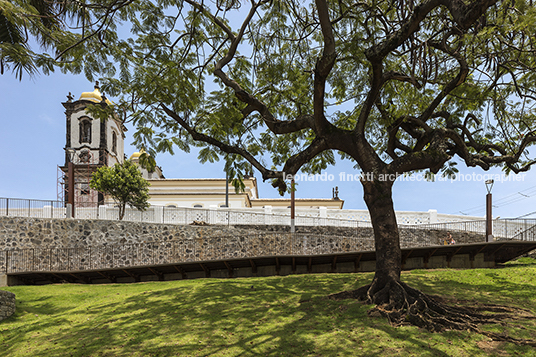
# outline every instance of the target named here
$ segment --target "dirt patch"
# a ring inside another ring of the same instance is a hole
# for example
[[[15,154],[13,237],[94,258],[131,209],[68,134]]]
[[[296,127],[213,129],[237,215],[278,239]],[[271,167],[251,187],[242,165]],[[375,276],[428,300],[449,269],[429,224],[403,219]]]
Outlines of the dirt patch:
[[[526,254],[526,256],[531,258],[536,259],[536,249]]]
[[[488,340],[486,341],[481,341],[477,342],[477,346],[482,350],[488,354],[490,355],[503,356],[508,356],[509,354],[504,350],[501,348],[504,346],[504,342],[498,341]]]

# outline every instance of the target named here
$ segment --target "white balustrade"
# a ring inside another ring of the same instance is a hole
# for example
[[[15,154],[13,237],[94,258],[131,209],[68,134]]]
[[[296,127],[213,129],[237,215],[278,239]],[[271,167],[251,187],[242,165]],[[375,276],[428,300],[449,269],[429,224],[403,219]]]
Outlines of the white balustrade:
[[[290,225],[290,208],[266,206],[262,208],[244,208],[240,209],[212,207],[210,209],[178,207],[150,206],[145,212],[126,207],[124,221],[172,224],[190,224],[194,221],[220,225]],[[426,212],[396,211],[398,225],[424,228],[485,233],[485,222],[484,217],[473,217],[461,215],[441,214],[432,209]],[[367,210],[314,208],[298,208],[296,210],[296,225],[306,226],[371,227],[370,216]],[[65,218],[69,216],[68,208],[63,207],[63,202],[0,198],[0,215],[9,216],[45,218]],[[493,236],[498,237],[527,239],[533,241],[536,237],[536,228],[534,220],[513,220],[503,219],[493,221]],[[119,220],[119,208],[112,205],[102,205],[98,207],[75,207],[75,219],[92,219]]]

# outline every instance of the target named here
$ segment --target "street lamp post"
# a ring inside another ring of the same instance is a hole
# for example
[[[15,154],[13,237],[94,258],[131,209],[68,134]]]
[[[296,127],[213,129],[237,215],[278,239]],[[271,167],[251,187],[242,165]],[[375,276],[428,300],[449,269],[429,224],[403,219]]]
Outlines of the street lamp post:
[[[295,185],[294,176],[291,180],[291,233],[295,233]]]
[[[70,206],[70,217],[75,218],[75,188],[74,167],[74,163],[73,163],[75,155],[75,150],[71,148],[66,148],[65,150],[67,154],[68,162],[68,203]]]
[[[488,242],[493,241],[492,224],[492,197],[491,190],[493,186],[494,182],[495,181],[491,179],[485,181],[487,191],[486,200],[486,242]]]
[[[227,168],[226,170],[225,189],[225,207],[228,208],[229,208],[229,176]]]
[[[225,188],[225,208],[229,208],[229,179],[228,160],[228,154],[226,154],[225,157],[225,167],[224,165],[226,175]],[[227,140],[229,143],[229,134],[227,134]],[[229,215],[230,213],[228,212],[227,214]]]

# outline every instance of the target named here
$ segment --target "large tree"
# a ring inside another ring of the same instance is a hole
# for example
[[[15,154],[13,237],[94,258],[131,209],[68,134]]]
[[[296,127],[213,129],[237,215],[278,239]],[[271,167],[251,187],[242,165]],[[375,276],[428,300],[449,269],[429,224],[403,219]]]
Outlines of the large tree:
[[[460,311],[448,310],[401,281],[401,255],[399,236],[392,198],[392,188],[397,176],[423,170],[431,174],[453,172],[455,160],[487,170],[495,165],[514,172],[527,171],[533,163],[527,150],[535,142],[536,58],[536,9],[531,1],[463,0],[317,0],[313,3],[290,0],[255,1],[219,0],[204,1],[140,0],[121,10],[121,33],[103,33],[106,42],[88,41],[71,55],[85,58],[104,77],[107,93],[123,98],[118,107],[137,125],[136,143],[151,152],[172,151],[175,146],[187,151],[191,145],[200,146],[200,161],[212,161],[225,156],[236,177],[253,167],[282,192],[288,188],[282,173],[293,175],[299,171],[317,173],[334,163],[336,155],[354,162],[363,174],[364,199],[370,212],[376,247],[376,271],[372,283],[353,294],[379,306],[380,311],[396,320],[408,319],[419,325],[467,328],[458,318]],[[72,70],[82,70],[82,64],[74,61]]]

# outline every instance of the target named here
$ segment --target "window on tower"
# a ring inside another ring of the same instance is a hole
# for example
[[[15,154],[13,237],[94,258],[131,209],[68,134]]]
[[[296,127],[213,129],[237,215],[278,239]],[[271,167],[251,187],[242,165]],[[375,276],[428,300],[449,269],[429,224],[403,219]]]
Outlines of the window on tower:
[[[114,132],[112,132],[112,152],[115,154],[117,154],[117,135],[114,130]]]
[[[80,143],[91,143],[91,130],[92,126],[90,120],[87,119],[85,120],[80,121]]]

